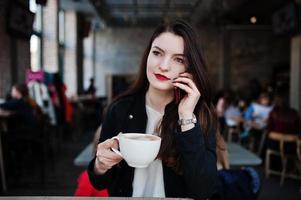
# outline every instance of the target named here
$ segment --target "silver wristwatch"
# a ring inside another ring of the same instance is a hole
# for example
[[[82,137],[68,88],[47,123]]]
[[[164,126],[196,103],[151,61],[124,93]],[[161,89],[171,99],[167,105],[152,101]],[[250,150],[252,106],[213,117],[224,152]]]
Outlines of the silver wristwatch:
[[[193,117],[190,119],[180,119],[178,120],[178,124],[181,126],[191,124],[191,123],[196,124],[197,122],[197,120],[194,114],[193,113]]]

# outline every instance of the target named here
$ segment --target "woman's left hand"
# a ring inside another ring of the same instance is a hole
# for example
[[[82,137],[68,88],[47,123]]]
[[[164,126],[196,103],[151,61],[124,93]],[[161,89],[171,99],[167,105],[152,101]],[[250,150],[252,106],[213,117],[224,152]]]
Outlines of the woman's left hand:
[[[193,76],[189,73],[185,72],[180,74],[180,76],[173,81],[173,85],[178,88],[185,91],[187,93],[180,101],[178,109],[179,117],[183,119],[191,118],[194,111],[196,105],[201,95],[200,91],[198,89],[193,81]]]

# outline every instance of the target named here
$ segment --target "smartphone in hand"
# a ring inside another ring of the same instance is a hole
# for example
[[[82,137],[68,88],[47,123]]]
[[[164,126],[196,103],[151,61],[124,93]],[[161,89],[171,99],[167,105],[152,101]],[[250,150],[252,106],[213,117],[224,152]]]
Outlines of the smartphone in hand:
[[[186,94],[185,91],[177,87],[175,89],[174,95],[175,93],[175,98],[176,104],[179,104],[181,100],[185,95]]]

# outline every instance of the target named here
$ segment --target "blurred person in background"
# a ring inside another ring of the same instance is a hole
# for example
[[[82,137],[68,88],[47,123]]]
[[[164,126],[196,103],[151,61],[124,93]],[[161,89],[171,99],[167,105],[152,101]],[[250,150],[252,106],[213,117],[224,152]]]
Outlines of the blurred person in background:
[[[41,158],[43,151],[43,145],[44,145],[41,141],[43,137],[43,131],[42,127],[43,119],[43,115],[42,111],[35,101],[29,97],[28,89],[26,84],[16,84],[12,87],[11,94],[11,99],[2,104],[0,104],[0,108],[11,112],[7,120],[7,134],[2,135],[3,139],[3,147],[4,155],[6,160],[7,174],[8,179],[14,177],[13,179],[14,183],[22,181],[22,175],[26,174],[26,169],[28,170],[29,165],[24,165],[24,163],[31,162],[31,163],[35,162]],[[40,157],[34,157],[38,155]]]
[[[26,84],[16,84],[12,87],[11,92],[11,99],[7,100],[4,104],[0,104],[0,108],[12,112],[15,120],[12,120],[9,124],[9,126],[10,130],[16,128],[22,124],[28,128],[30,128],[34,129],[37,125],[37,117],[41,112],[41,110],[34,100],[29,97],[29,92]]]
[[[222,92],[222,96],[218,98],[218,100],[216,106],[217,115],[219,120],[219,124],[220,130],[222,135],[224,135],[224,129],[226,124],[225,117],[225,113],[226,109],[230,106],[233,93],[231,91],[227,90],[226,90]]]
[[[96,88],[94,82],[95,84],[94,78],[90,78],[90,82],[89,86],[85,92],[85,94],[92,95],[90,96],[95,97],[96,93]]]
[[[298,111],[288,106],[288,98],[283,95],[277,95],[275,98],[274,102],[274,107],[269,115],[269,117],[267,121],[267,126],[268,132],[274,131],[277,132],[300,135],[301,133],[301,124],[300,117]]]
[[[225,115],[224,113],[226,125],[231,128],[234,128],[239,127],[240,129],[240,126],[243,121],[242,113],[239,107],[238,103],[239,103],[237,99],[236,100],[236,96],[233,91],[232,93],[231,91],[231,95],[227,98],[228,105],[226,109],[225,110]]]
[[[60,133],[63,134],[64,138],[68,138],[72,133],[70,130],[71,125],[73,117],[73,108],[71,103],[66,95],[67,88],[65,84],[63,82],[61,78],[59,73],[55,73],[53,78],[53,82],[49,85],[50,96],[54,107],[56,119],[56,122],[59,127]]]
[[[29,93],[30,97],[38,104],[45,116],[47,116],[48,119],[51,125],[56,125],[56,118],[54,109],[49,93],[49,91],[46,85],[40,80],[33,80],[29,81],[27,85],[28,85]]]
[[[288,99],[285,95],[279,94],[275,97],[274,103],[274,107],[270,114],[268,119],[267,122],[267,129],[268,133],[273,132],[278,132],[286,134],[293,134],[301,136],[301,122],[299,112],[294,109],[290,107],[289,108]],[[292,154],[296,154],[296,143],[286,143],[285,147],[284,148],[285,153]],[[267,140],[264,149],[266,149],[266,145],[267,146],[272,149],[279,151],[279,143],[271,140],[267,138]],[[264,150],[262,156],[263,158],[265,155],[265,150]]]
[[[71,123],[72,119],[72,107],[66,95],[67,86],[64,84],[61,78],[59,73],[55,73],[57,74],[54,74],[53,81],[49,86],[50,93],[53,104],[55,109],[56,115],[57,123],[61,125],[62,124]]]
[[[261,93],[257,101],[250,104],[246,110],[244,114],[244,126],[245,130],[242,136],[240,137],[246,137],[250,136],[250,137],[252,141],[250,141],[252,145],[251,149],[255,152],[258,150],[260,140],[264,131],[266,130],[268,117],[270,113],[273,108],[269,95],[266,93]]]

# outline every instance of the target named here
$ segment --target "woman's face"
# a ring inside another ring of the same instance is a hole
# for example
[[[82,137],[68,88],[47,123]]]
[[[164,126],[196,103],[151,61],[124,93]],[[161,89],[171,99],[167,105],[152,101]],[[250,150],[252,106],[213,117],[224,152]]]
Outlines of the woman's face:
[[[164,91],[173,90],[172,80],[177,77],[178,77],[180,73],[184,72],[186,69],[186,59],[184,56],[184,41],[182,37],[169,32],[164,32],[157,37],[153,42],[148,56],[147,63],[147,77],[149,82],[152,89],[160,90]]]
[[[19,99],[22,97],[21,93],[15,88],[17,87],[13,87],[11,93],[12,98]]]
[[[267,106],[269,105],[270,101],[268,97],[264,96],[265,97],[260,97],[260,104]]]

